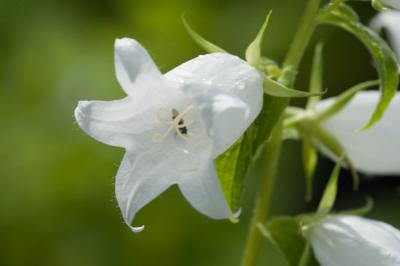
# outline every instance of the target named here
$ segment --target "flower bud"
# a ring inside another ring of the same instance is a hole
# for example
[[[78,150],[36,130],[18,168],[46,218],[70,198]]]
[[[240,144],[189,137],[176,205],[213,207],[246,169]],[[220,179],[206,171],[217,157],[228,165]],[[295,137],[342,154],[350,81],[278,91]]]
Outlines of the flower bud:
[[[318,221],[310,230],[308,235],[316,257],[319,262],[322,266],[352,266],[356,265],[371,266],[376,266],[380,265],[391,266],[400,265],[400,231],[389,225],[382,222],[350,215],[336,215],[327,217]]]

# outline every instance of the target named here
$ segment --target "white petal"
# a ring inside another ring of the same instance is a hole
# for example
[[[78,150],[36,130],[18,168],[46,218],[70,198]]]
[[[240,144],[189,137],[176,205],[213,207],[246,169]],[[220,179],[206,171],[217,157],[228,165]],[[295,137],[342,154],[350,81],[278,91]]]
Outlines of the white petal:
[[[137,97],[144,93],[148,93],[147,89],[151,89],[164,86],[164,78],[143,46],[142,46],[135,40],[127,38],[120,39],[116,39],[115,44],[115,66],[117,78],[121,86],[127,94]]]
[[[397,94],[381,120],[368,130],[359,132],[355,130],[362,128],[370,117],[379,99],[380,93],[377,91],[367,91],[358,93],[352,101],[340,112],[325,122],[324,121],[323,127],[336,136],[345,148],[356,169],[367,174],[390,175],[400,175],[400,158],[398,154],[400,147],[400,93]],[[317,109],[322,109],[331,104],[336,98],[332,98],[321,101],[317,106]],[[323,148],[321,152],[332,158],[331,154],[327,153]]]
[[[160,169],[156,170],[149,167],[150,162],[154,164],[154,168],[158,168],[157,166],[159,163],[150,156],[146,156],[141,154],[137,157],[133,154],[128,152],[125,155],[118,171],[116,178],[116,196],[124,219],[127,224],[135,232],[139,232],[143,230],[145,226],[130,226],[137,212],[160,194],[170,186],[175,183],[178,178],[176,175],[164,175]],[[152,160],[146,162],[145,159]]]
[[[138,152],[146,150],[148,146],[154,144],[153,135],[160,131],[164,130],[164,126],[156,119],[157,109],[153,103],[147,100],[147,106],[144,106],[136,100],[129,97],[120,100],[108,101],[80,101],[75,110],[75,118],[79,126],[89,135],[99,141],[112,146],[123,147]]]
[[[135,115],[134,107],[130,98],[125,98],[121,100],[109,101],[80,101],[75,110],[75,118],[80,127],[89,135],[97,140],[112,146],[125,147],[130,146],[134,140],[134,128],[131,127],[136,125],[133,121],[138,118]]]
[[[143,151],[139,153],[133,153],[128,150],[119,169],[116,179],[116,196],[125,221],[130,226],[137,212],[143,207],[166,189],[173,184],[178,183],[180,179],[189,178],[200,171],[205,164],[210,161],[212,148],[212,143],[206,136],[205,132],[201,133],[201,128],[198,124],[198,128],[192,127],[188,129],[192,135],[187,140],[183,139],[176,135],[172,134],[161,142],[147,146],[148,151]],[[132,230],[136,231],[140,231],[142,227],[133,227]]]
[[[345,216],[339,215],[337,216],[331,216],[316,223],[311,230],[310,239],[316,257],[322,266],[353,266],[357,265],[370,266],[386,265],[391,266],[400,265],[400,231],[385,223],[355,216]]]
[[[217,176],[213,161],[209,160],[202,165],[199,165],[199,169],[196,169],[181,179],[178,184],[181,191],[185,197],[196,210],[205,215],[211,218],[216,219],[233,218],[234,216],[231,212],[229,206],[228,206],[222,190]]]
[[[202,110],[204,120],[207,125],[210,137],[215,141],[213,156],[216,157],[230,147],[244,132],[254,120],[261,110],[262,106],[263,93],[262,84],[262,76],[257,70],[250,66],[244,61],[235,56],[221,53],[217,53],[200,56],[181,65],[167,73],[165,77],[170,80],[181,83],[184,91]]]
[[[400,1],[398,0],[382,0],[382,2],[385,6],[400,10]]]
[[[387,11],[381,12],[373,19],[371,23],[371,27],[375,30],[379,32],[385,30],[391,46],[397,55],[398,59],[400,59],[400,11],[390,10],[392,11]],[[400,1],[396,0],[396,1],[400,6]]]
[[[181,111],[194,103],[185,96],[177,86],[173,87],[172,84],[164,84],[164,87],[150,89],[144,94],[139,97],[134,97],[130,95],[121,100],[107,101],[83,101],[79,102],[75,110],[75,118],[79,125],[87,134],[100,141],[109,145],[127,148],[132,152],[139,152],[147,150],[149,146],[154,145],[154,135],[165,131],[168,126],[159,120],[158,115],[162,110],[163,116],[166,120],[172,121],[171,109],[175,109]],[[185,116],[185,119],[194,121],[193,125],[187,127],[191,131],[204,131],[204,125],[198,110]],[[204,133],[196,133],[198,136]]]

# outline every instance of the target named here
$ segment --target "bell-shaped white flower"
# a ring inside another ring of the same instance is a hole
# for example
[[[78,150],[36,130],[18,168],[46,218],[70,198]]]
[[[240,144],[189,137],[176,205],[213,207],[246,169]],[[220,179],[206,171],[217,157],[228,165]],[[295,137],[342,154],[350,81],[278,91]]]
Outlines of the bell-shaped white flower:
[[[372,128],[364,131],[358,131],[366,122],[370,116],[379,100],[380,94],[378,91],[364,91],[357,94],[346,107],[336,114],[323,122],[322,126],[337,138],[345,149],[348,156],[357,170],[364,173],[372,175],[400,175],[400,159],[399,155],[400,145],[400,93],[397,93],[381,120],[376,123]],[[335,97],[320,101],[317,105],[317,109],[322,110],[328,107],[335,101]],[[319,147],[322,152],[332,159],[337,160],[337,158],[323,147]]]
[[[333,216],[329,216],[318,221],[309,229],[308,236],[316,257],[319,262],[322,266],[392,266],[400,265],[400,231],[389,225],[382,222],[350,215],[337,215]]]
[[[128,96],[120,100],[108,101],[80,101],[75,111],[75,116],[79,125],[87,134],[106,144],[125,148],[126,152],[116,176],[116,196],[125,221],[130,226],[135,216],[140,209],[173,184],[177,184],[185,197],[199,212],[216,219],[229,218],[233,216],[226,202],[214,168],[213,159],[230,147],[242,134],[258,115],[262,106],[262,76],[244,61],[235,56],[219,53],[200,56],[181,65],[166,74],[162,75],[144,48],[133,39],[124,38],[115,40],[115,65],[117,79]],[[142,231],[142,227],[131,227],[134,232]]]
[[[381,0],[381,3],[386,7],[395,9],[400,10],[400,1],[398,0]]]
[[[391,46],[397,55],[397,56],[400,61],[400,11],[391,10],[382,12],[375,16],[371,23],[371,28],[378,32],[382,32],[384,30]],[[400,10],[400,1],[396,0],[391,0],[398,5],[398,9]]]

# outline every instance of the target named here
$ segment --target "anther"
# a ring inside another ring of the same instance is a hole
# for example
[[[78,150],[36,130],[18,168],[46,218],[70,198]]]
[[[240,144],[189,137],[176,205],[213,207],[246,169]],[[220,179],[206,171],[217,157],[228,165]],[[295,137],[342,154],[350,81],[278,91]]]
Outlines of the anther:
[[[157,118],[161,123],[169,125],[168,129],[162,134],[155,134],[153,137],[154,141],[159,142],[163,141],[171,132],[175,129],[177,135],[178,135],[184,139],[189,139],[186,137],[191,135],[188,131],[187,126],[193,124],[193,120],[189,120],[185,121],[183,117],[193,111],[195,107],[192,105],[190,105],[180,113],[175,109],[171,109],[172,116],[172,120],[169,120],[162,117],[161,114],[162,109],[158,110],[156,114]]]

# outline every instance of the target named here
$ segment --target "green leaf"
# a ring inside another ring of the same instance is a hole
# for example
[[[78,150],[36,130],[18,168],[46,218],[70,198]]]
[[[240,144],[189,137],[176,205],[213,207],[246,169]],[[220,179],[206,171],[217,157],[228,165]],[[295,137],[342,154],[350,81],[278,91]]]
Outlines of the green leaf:
[[[323,95],[326,91],[321,92],[313,93],[291,89],[285,86],[280,83],[269,78],[265,76],[264,77],[264,81],[263,85],[264,89],[264,93],[272,96],[279,97],[303,97],[318,96]]]
[[[313,192],[313,186],[314,174],[317,163],[318,155],[317,157],[317,152],[316,148],[312,145],[311,141],[307,134],[304,134],[303,139],[303,165],[305,174],[306,186],[306,193],[305,200],[309,202],[312,198]]]
[[[288,102],[288,98],[278,98],[266,95],[264,95],[263,109],[258,117],[251,127],[246,132],[239,141],[216,159],[215,163],[220,183],[227,201],[232,211],[234,212],[240,207],[240,200],[243,188],[243,181],[252,161],[257,154],[259,154],[258,150],[269,137],[274,126],[283,112]]]
[[[184,15],[182,15],[182,20],[185,27],[189,34],[196,43],[206,51],[209,53],[227,53],[227,52],[218,46],[208,41],[202,37],[195,31],[192,29],[186,20]]]
[[[245,56],[248,63],[253,66],[257,68],[260,63],[261,55],[261,47],[264,36],[264,34],[267,28],[272,11],[269,11],[267,15],[265,21],[253,42],[250,44],[246,50],[246,52]]]
[[[317,211],[316,216],[322,217],[325,216],[330,213],[333,207],[334,203],[336,199],[337,191],[337,187],[340,170],[342,162],[344,158],[344,155],[342,155],[336,165],[330,177],[327,185],[325,189]]]
[[[333,6],[327,6],[323,12],[326,11],[335,13],[339,14],[344,18],[348,20],[359,21],[360,19],[356,11],[355,11],[348,5],[344,4],[345,1],[348,1],[346,0],[340,0]],[[364,0],[367,1],[371,1],[369,0]]]
[[[344,4],[332,11],[328,11],[328,8],[320,14],[318,19],[320,23],[324,23],[337,26],[351,33],[355,36],[366,46],[373,57],[378,69],[381,82],[381,96],[373,114],[369,121],[362,129],[368,129],[378,121],[379,121],[396,93],[398,84],[398,69],[395,55],[384,40],[376,33],[367,27],[361,24],[354,16],[355,15],[350,16],[348,11],[352,9]]]
[[[359,177],[350,159],[346,154],[344,147],[341,144],[336,138],[336,137],[331,134],[314,122],[312,125],[308,126],[308,134],[315,140],[319,143],[331,153],[338,158],[345,154],[344,160],[351,173],[353,180],[353,184],[354,190],[357,190],[359,185]]]
[[[316,47],[314,53],[312,68],[309,89],[310,93],[319,93],[322,91],[323,73],[323,68],[322,55],[323,47],[322,43],[319,43]],[[313,108],[320,99],[320,96],[313,96],[315,97],[310,97],[308,100],[306,109],[310,109]]]
[[[216,168],[218,173],[219,180],[226,199],[233,213],[239,209],[239,202],[241,197],[241,193],[243,189],[243,181],[247,170],[247,166],[250,162],[252,149],[251,144],[252,138],[250,133],[246,133],[227,151],[222,155],[218,157],[215,161]]]
[[[273,244],[285,259],[288,266],[298,266],[301,260],[303,255],[303,251],[306,246],[306,242],[301,234],[301,230],[299,225],[295,219],[291,217],[281,217],[273,220],[266,225],[259,224],[258,226],[263,236]],[[309,261],[303,266],[317,266],[318,264],[313,257],[314,257],[311,251],[309,254]]]
[[[380,85],[380,81],[367,81],[356,85],[345,91],[337,97],[333,104],[327,108],[319,112],[315,115],[314,119],[318,121],[322,121],[327,119],[331,117],[342,110],[353,98],[358,92],[374,86]]]

